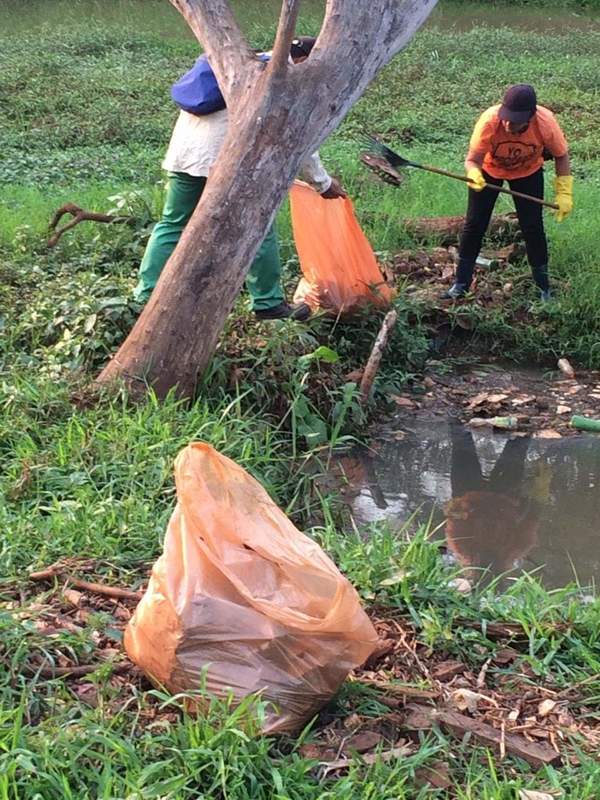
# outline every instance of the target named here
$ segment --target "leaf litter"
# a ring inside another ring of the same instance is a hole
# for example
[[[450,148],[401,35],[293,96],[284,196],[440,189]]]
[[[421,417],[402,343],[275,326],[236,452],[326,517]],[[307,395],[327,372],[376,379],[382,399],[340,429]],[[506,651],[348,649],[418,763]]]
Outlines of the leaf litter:
[[[412,621],[393,608],[380,607],[369,609],[380,638],[378,647],[365,665],[350,676],[348,684],[369,692],[380,711],[376,714],[360,712],[360,703],[327,708],[318,717],[309,740],[298,748],[301,755],[316,762],[315,773],[322,781],[342,774],[358,760],[366,766],[418,751],[420,734],[437,727],[457,740],[470,735],[471,741],[491,748],[501,760],[506,755],[517,755],[536,767],[575,758],[576,748],[595,753],[600,747],[600,720],[585,711],[583,687],[577,685],[561,691],[533,680],[519,647],[524,634],[519,625],[488,623],[487,636],[491,640],[489,657],[478,670],[443,651],[433,651],[421,641]],[[54,576],[42,582],[12,583],[0,592],[0,609],[10,613],[32,639],[26,661],[11,665],[9,655],[0,645],[0,655],[7,668],[35,681],[35,687],[47,680],[63,680],[75,701],[94,708],[99,703],[99,687],[93,675],[103,670],[111,689],[112,713],[117,714],[130,699],[153,687],[127,658],[121,646],[122,633],[138,602],[131,596],[118,597],[70,588]],[[150,702],[140,713],[140,724],[147,726],[175,722],[182,712]],[[420,770],[418,781],[437,788],[449,786],[448,763],[439,761]],[[101,563],[72,559],[53,571],[60,574],[102,573]],[[87,643],[84,654],[69,644],[74,637]],[[83,583],[102,588],[103,584],[97,578]]]

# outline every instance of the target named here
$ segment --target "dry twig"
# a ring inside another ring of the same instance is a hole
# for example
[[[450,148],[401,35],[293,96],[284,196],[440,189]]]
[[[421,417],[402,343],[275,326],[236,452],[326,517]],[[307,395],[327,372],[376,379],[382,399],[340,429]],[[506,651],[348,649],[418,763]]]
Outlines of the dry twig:
[[[55,247],[62,235],[68,230],[74,227],[84,221],[92,221],[104,223],[130,223],[134,221],[134,218],[130,216],[120,216],[87,211],[72,203],[66,203],[56,211],[49,225],[49,229],[54,232],[47,243],[48,248]],[[57,228],[59,221],[66,214],[72,215],[73,219],[61,227]]]
[[[118,599],[140,600],[142,596],[142,592],[138,592],[123,588],[85,581],[66,573],[60,565],[55,565],[44,570],[37,572],[30,573],[29,578],[33,581],[45,581],[60,577],[73,586],[88,592]]]

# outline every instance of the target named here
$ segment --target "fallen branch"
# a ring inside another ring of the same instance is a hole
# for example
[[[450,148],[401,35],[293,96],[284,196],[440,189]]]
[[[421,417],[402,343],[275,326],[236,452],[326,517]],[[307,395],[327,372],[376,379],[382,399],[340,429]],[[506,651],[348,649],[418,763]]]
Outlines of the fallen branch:
[[[64,576],[67,581],[75,587],[83,590],[113,598],[122,599],[140,600],[144,593],[117,587],[85,581],[71,576]]]
[[[49,230],[54,231],[47,243],[48,248],[55,247],[62,235],[68,230],[74,227],[84,221],[90,221],[106,223],[131,223],[136,219],[130,216],[120,216],[87,211],[72,203],[66,203],[56,211],[49,225]],[[57,226],[60,220],[65,214],[69,214],[74,218],[57,230]]]
[[[433,718],[446,731],[459,738],[463,738],[465,734],[469,734],[482,745],[489,747],[502,756],[504,751],[526,761],[535,768],[539,768],[549,765],[558,765],[561,761],[561,755],[548,745],[529,742],[524,736],[497,730],[488,724],[459,713],[448,711],[434,712]]]
[[[561,755],[549,745],[531,742],[523,736],[513,732],[507,733],[503,726],[500,731],[486,723],[460,713],[448,710],[436,710],[426,706],[414,706],[402,725],[409,733],[427,730],[434,724],[438,725],[448,733],[461,739],[467,734],[480,744],[491,749],[502,757],[507,753],[525,760],[536,769],[547,765],[555,765],[560,763]]]
[[[454,622],[457,626],[475,629],[481,633],[488,639],[492,641],[502,641],[506,640],[511,642],[516,646],[529,641],[529,635],[520,623],[502,622],[491,622],[484,620],[478,622],[461,618],[459,618]],[[545,624],[546,630],[553,633],[565,631],[568,627],[567,623],[554,622]]]
[[[361,403],[366,404],[383,355],[390,333],[397,321],[397,311],[391,310],[386,315],[376,339],[364,370],[359,390]]]
[[[484,620],[477,622],[471,620],[459,619],[455,622],[458,626],[475,629],[482,633],[488,639],[492,641],[513,640],[523,640],[528,641],[527,633],[521,625],[517,623],[491,622]]]
[[[139,601],[142,597],[143,593],[123,588],[85,581],[75,577],[67,573],[58,565],[38,572],[34,572],[29,575],[30,580],[38,582],[51,580],[59,577],[75,587],[91,593],[98,594],[117,599],[126,599]]]
[[[52,666],[44,667],[35,667],[31,665],[25,665],[21,668],[21,672],[29,677],[39,677],[49,679],[68,676],[75,677],[80,677],[91,673],[102,667],[109,665],[115,675],[130,671],[133,666],[130,662],[123,662],[115,663],[108,661],[85,665],[74,665],[71,667],[56,667]]]
[[[403,696],[414,699],[437,699],[440,695],[440,691],[433,689],[427,689],[406,685],[392,683],[383,681],[372,680],[362,677],[357,682],[384,690],[389,693]]]
[[[427,242],[434,240],[444,246],[457,244],[464,225],[464,216],[448,216],[446,217],[425,217],[403,220],[405,229],[415,240]],[[488,236],[502,239],[509,243],[519,238],[519,228],[515,213],[493,216],[488,229]]]

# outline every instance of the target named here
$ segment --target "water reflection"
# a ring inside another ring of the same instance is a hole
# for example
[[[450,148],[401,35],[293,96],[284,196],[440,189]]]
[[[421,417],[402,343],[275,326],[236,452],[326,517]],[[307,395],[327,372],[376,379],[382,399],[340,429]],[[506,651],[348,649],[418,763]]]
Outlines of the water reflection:
[[[600,497],[597,488],[600,472],[600,439],[593,436],[556,440],[517,438],[470,431],[456,424],[416,421],[406,433],[391,432],[376,453],[363,451],[341,461],[349,484],[346,494],[358,525],[384,519],[398,529],[413,516],[419,523],[430,520],[440,525],[439,536],[445,536],[448,549],[459,563],[474,571],[489,568],[494,575],[516,569],[533,570],[539,568],[546,585],[561,586],[577,578],[585,586],[600,577]]]
[[[496,574],[504,573],[522,564],[522,559],[536,544],[543,498],[535,489],[539,481],[532,484],[525,480],[525,463],[531,440],[527,437],[507,440],[489,476],[484,475],[471,432],[455,423],[451,427],[451,456],[450,477],[452,498],[444,508],[446,519],[445,531],[448,548],[463,566],[487,569]],[[539,468],[542,475],[546,470]]]

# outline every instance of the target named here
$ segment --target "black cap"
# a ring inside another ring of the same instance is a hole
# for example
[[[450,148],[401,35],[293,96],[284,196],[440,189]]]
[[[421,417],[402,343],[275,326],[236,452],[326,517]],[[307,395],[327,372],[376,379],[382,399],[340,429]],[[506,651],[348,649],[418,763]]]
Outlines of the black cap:
[[[316,38],[303,36],[301,37],[296,37],[292,42],[290,50],[290,54],[293,59],[295,59],[309,56],[316,42]]]
[[[528,123],[535,114],[537,109],[537,102],[536,93],[532,85],[525,84],[518,84],[510,87],[506,92],[500,109],[498,115],[500,119],[509,121],[518,124]]]

